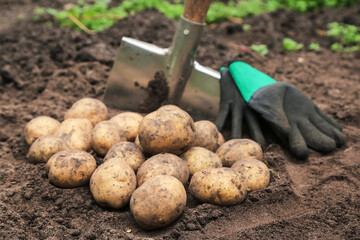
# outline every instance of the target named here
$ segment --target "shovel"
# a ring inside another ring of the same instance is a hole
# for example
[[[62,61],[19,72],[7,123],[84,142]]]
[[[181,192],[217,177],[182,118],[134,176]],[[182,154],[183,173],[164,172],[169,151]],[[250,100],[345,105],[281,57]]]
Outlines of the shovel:
[[[140,112],[149,112],[153,111],[164,104],[173,104],[177,105],[190,114],[195,121],[205,119],[214,120],[219,110],[219,105],[220,89],[219,85],[220,73],[201,65],[194,60],[194,55],[205,25],[206,16],[211,0],[187,0],[184,12],[178,25],[170,47],[168,48],[161,48],[151,44],[127,37],[122,38],[120,47],[114,64],[109,77],[103,101],[107,106],[119,109]]]

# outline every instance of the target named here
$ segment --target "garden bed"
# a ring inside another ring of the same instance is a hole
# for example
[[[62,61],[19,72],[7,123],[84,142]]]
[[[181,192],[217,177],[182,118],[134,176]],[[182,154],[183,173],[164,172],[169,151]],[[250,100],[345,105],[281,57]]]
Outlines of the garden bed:
[[[128,36],[164,47],[169,46],[177,23],[154,10],[141,11],[120,21],[107,30],[91,35],[60,27],[54,21],[52,26],[31,22],[31,11],[40,4],[61,8],[68,1],[4,0],[0,12],[0,215],[0,237],[6,239],[131,239],[144,238],[169,239],[268,239],[357,239],[360,235],[360,110],[360,51],[351,54],[335,53],[328,49],[335,40],[318,33],[325,30],[328,23],[336,21],[360,26],[360,4],[347,8],[327,9],[303,14],[282,10],[247,18],[243,21],[253,27],[244,33],[241,23],[230,21],[210,25],[206,28],[195,58],[203,65],[218,69],[233,60],[240,60],[248,63],[278,80],[291,82],[307,95],[325,112],[342,124],[347,140],[345,145],[333,152],[324,155],[311,150],[308,161],[298,161],[294,159],[276,143],[271,143],[265,151],[264,161],[272,171],[270,184],[267,189],[249,194],[245,201],[237,206],[225,207],[197,203],[189,194],[186,210],[175,223],[163,229],[152,231],[141,230],[136,224],[128,207],[119,211],[100,208],[92,198],[88,187],[61,189],[49,184],[44,164],[30,164],[26,158],[28,147],[22,133],[26,123],[35,116],[48,115],[62,122],[64,112],[77,100],[83,97],[91,97],[102,99],[106,82],[122,36]],[[286,36],[304,44],[304,49],[295,53],[285,53],[282,49],[282,40]],[[260,43],[268,46],[269,54],[264,57],[250,50],[247,46]],[[312,42],[318,42],[322,47],[320,52],[308,51],[307,46]],[[118,110],[111,110],[111,115],[116,114]]]

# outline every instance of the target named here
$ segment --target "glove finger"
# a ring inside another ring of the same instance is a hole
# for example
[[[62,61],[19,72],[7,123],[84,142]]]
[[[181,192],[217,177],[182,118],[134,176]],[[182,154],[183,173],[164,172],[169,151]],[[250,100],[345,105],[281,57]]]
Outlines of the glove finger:
[[[215,121],[215,124],[219,131],[222,131],[224,125],[227,117],[229,113],[230,109],[230,104],[226,103],[222,104],[220,104],[220,110]]]
[[[288,137],[290,151],[295,157],[300,159],[304,159],[308,157],[308,148],[306,142],[299,129],[297,125],[294,123],[295,124],[291,124],[291,130]]]
[[[245,102],[239,96],[235,95],[234,98],[234,100],[231,111],[232,116],[232,120],[231,124],[232,126],[231,133],[231,137],[232,139],[241,138],[242,136],[242,132],[243,114],[243,110],[245,106]]]
[[[336,128],[341,131],[342,131],[342,126],[337,122],[333,119],[320,110],[316,105],[315,108],[315,109],[318,114],[329,123]]]
[[[309,147],[317,151],[323,152],[327,152],[331,151],[336,148],[336,144],[334,140],[326,135],[320,131],[309,121],[302,121],[297,123],[300,131],[305,141],[308,146]]]
[[[338,147],[342,146],[345,142],[346,138],[344,134],[337,128],[336,128],[327,121],[323,119],[323,118],[316,114],[315,114],[311,116],[310,117],[309,119],[312,124],[322,132],[331,138],[335,140],[336,146]]]
[[[264,150],[266,146],[266,143],[265,138],[261,129],[260,126],[259,122],[256,116],[254,111],[251,108],[247,107],[244,114],[246,124],[247,124],[249,130],[250,138],[252,139],[261,145],[261,146]]]

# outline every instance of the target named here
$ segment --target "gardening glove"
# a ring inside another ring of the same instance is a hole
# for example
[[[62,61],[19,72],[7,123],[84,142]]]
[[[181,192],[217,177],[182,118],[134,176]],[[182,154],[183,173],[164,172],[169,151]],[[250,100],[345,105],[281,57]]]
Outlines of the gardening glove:
[[[226,120],[231,113],[231,138],[242,138],[242,127],[243,121],[246,123],[251,140],[252,139],[260,144],[264,149],[266,143],[259,124],[257,117],[252,109],[248,107],[230,74],[227,68],[222,68],[220,74],[221,74],[220,87],[221,94],[220,95],[220,110],[215,123],[220,132],[222,130]]]
[[[337,122],[326,115],[308,98],[292,84],[283,82],[277,82],[270,77],[247,64],[242,62],[236,61],[229,64],[229,71],[247,104],[265,120],[271,126],[271,130],[286,144],[293,155],[298,158],[306,158],[308,155],[308,147],[320,152],[327,152],[331,151],[345,143],[345,137],[342,132],[342,128]]]

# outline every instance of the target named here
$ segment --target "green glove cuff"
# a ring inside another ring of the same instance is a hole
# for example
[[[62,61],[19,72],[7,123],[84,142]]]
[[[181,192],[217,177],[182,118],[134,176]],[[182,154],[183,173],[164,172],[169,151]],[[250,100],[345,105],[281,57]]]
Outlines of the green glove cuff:
[[[248,102],[253,94],[259,89],[270,84],[277,83],[274,79],[254,68],[243,62],[237,61],[231,63],[228,68],[230,73],[241,93],[245,101]]]

